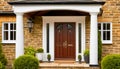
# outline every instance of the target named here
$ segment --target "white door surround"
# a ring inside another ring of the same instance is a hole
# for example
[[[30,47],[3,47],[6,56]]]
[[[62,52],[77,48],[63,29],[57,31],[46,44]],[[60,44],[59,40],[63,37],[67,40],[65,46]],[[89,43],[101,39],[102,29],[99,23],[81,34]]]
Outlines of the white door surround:
[[[29,12],[37,11],[52,10],[71,10],[80,11],[87,12],[89,13],[91,17],[90,32],[90,65],[98,65],[98,58],[97,60],[98,56],[98,48],[97,35],[98,37],[97,30],[98,32],[97,27],[97,14],[99,13],[100,9],[102,6],[103,5],[98,4],[81,4],[77,5],[79,4],[75,5],[76,4],[72,5],[74,4],[64,5],[66,4],[59,5],[55,4],[57,5],[51,5],[53,4],[49,5],[45,4],[47,5],[39,5],[41,4],[34,5],[36,4],[32,5],[32,4],[23,5],[17,4],[19,5],[15,4],[13,6],[14,14],[15,12],[17,18],[16,20],[17,26],[16,30],[17,29],[16,31],[20,31],[21,32],[16,32],[16,37],[17,35],[16,40],[16,58],[24,54],[24,42],[23,27],[23,14]],[[53,28],[52,26],[54,25],[51,25],[52,29]],[[50,33],[52,34],[51,31]]]
[[[50,27],[49,28],[50,32],[48,33],[50,33],[49,36],[50,38],[49,39],[50,43],[49,41],[50,45],[49,43],[50,49],[49,47],[50,51],[49,49],[50,52],[48,53],[50,53],[52,57],[52,61],[54,61],[54,46],[55,48],[54,43],[55,45],[54,41],[55,43],[54,36],[55,36],[54,33],[54,26],[55,22],[75,22],[76,28],[76,59],[74,60],[78,61],[78,57],[77,59],[78,54],[81,54],[82,56],[82,61],[84,61],[83,57],[83,53],[85,49],[85,16],[43,16],[43,45],[42,45],[44,49],[45,52],[44,61],[47,61],[46,57],[47,57],[46,49],[47,45],[46,47],[47,42],[46,44],[47,39],[46,41],[47,37],[46,36],[46,25],[48,22]],[[78,46],[79,44],[78,39],[79,41],[78,36],[79,36],[78,33],[78,24],[80,23],[82,28],[80,29],[82,29],[81,32],[82,32],[81,36],[82,38],[81,39],[81,43],[82,53],[78,53]]]

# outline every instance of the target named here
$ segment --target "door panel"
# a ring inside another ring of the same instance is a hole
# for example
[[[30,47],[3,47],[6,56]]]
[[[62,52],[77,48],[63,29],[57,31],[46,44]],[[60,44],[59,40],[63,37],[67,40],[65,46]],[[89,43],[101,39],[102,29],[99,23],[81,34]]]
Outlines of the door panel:
[[[55,59],[70,58],[75,59],[75,23],[69,23],[71,22],[67,23],[55,23]]]

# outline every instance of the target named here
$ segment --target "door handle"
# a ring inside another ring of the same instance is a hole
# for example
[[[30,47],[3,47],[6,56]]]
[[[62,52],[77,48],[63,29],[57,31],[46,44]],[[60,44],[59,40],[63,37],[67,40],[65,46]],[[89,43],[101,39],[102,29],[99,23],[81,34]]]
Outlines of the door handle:
[[[66,49],[67,45],[67,41],[65,41],[64,43],[63,41],[63,45]]]

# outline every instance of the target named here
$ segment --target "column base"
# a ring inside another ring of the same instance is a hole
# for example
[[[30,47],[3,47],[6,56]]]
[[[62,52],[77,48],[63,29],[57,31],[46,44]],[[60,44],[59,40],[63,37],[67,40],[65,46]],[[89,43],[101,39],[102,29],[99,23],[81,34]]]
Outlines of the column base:
[[[99,67],[99,65],[91,65],[90,63],[90,67]]]

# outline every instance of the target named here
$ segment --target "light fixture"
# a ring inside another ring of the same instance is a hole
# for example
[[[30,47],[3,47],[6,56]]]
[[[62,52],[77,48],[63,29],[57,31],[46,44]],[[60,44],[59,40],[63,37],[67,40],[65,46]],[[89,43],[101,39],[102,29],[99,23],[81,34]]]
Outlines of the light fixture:
[[[27,22],[29,31],[31,33],[32,32],[33,24],[33,19],[32,18],[28,18]]]

